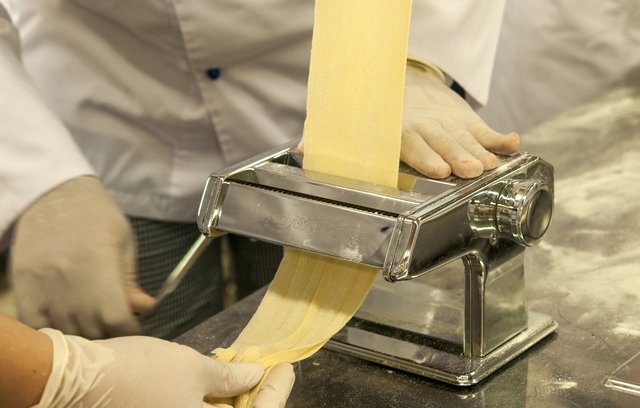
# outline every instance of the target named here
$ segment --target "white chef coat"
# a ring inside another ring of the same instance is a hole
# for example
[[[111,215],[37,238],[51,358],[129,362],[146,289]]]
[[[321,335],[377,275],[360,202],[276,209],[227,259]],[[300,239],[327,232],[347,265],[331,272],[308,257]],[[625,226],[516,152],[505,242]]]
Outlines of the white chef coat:
[[[490,125],[503,132],[515,130],[522,132],[602,92],[635,67],[640,66],[640,0],[603,0],[586,2],[582,0],[536,0],[532,1],[511,1],[507,3],[497,52],[489,103],[478,112]]]
[[[0,251],[7,245],[4,233],[13,220],[31,202],[52,186],[79,175],[86,174],[93,174],[93,170],[62,123],[43,102],[41,97],[31,84],[19,60],[18,34],[10,23],[4,9],[0,6]]]
[[[74,146],[74,140],[93,168],[127,214],[164,220],[193,221],[206,176],[215,171],[302,135],[314,4],[313,0],[134,0],[2,0],[20,34],[23,62],[38,91],[67,128],[61,126],[46,112],[14,106],[5,114],[4,129],[0,129],[3,148],[0,154],[0,178],[4,188],[16,189],[16,195],[0,195],[0,231],[34,198],[67,178],[92,171]],[[505,0],[480,4],[474,0],[414,0],[409,54],[436,64],[464,87],[471,100],[485,103]],[[23,98],[35,99],[32,91],[27,95],[11,86],[0,94],[3,104],[23,104]],[[3,72],[0,81],[26,81],[15,66]],[[0,60],[11,59],[10,51],[0,52]],[[28,188],[29,194],[17,194]]]

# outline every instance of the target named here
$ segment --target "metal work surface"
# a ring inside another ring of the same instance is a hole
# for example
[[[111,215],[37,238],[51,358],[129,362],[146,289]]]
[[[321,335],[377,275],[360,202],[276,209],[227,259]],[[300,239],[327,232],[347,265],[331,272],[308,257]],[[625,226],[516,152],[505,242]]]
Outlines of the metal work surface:
[[[555,210],[553,222],[543,241],[525,253],[528,309],[550,315],[559,325],[557,331],[479,384],[466,388],[451,386],[324,349],[296,366],[296,382],[287,407],[507,407],[640,407],[640,397],[616,391],[603,385],[606,377],[640,351],[640,160],[640,69],[621,84],[588,103],[567,112],[525,136],[523,150],[542,157],[555,166]],[[230,344],[250,318],[262,295],[262,291],[237,304],[180,337],[178,341],[205,353],[216,347]]]

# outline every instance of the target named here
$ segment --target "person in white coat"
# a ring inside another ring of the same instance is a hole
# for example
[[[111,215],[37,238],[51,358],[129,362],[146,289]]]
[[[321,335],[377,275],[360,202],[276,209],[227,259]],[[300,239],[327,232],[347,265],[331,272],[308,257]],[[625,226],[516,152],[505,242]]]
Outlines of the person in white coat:
[[[19,34],[25,76],[16,57],[19,37],[4,19],[0,49],[1,149],[0,168],[0,235],[11,235],[10,269],[21,318],[34,327],[50,326],[92,338],[136,332],[138,324],[133,313],[145,311],[153,301],[145,292],[152,294],[197,235],[194,220],[204,180],[212,172],[302,135],[314,3],[310,0],[255,0],[130,1],[58,0],[24,1],[2,0]],[[441,178],[453,173],[462,177],[473,177],[497,165],[496,153],[512,153],[519,146],[519,135],[494,133],[469,107],[486,103],[504,0],[481,5],[472,0],[452,2],[414,0],[409,52],[420,63],[408,64],[403,127],[402,160],[427,175]],[[177,290],[145,324],[145,333],[170,339],[220,309],[220,272],[210,272],[219,249],[215,244]],[[453,85],[465,100],[448,88]]]
[[[538,0],[534,1],[512,1],[507,3],[495,61],[493,80],[491,84],[491,99],[478,113],[497,130],[513,130],[524,132],[572,107],[577,105],[602,92],[636,68],[640,67],[640,3],[636,0],[606,0],[586,3],[579,0]]]

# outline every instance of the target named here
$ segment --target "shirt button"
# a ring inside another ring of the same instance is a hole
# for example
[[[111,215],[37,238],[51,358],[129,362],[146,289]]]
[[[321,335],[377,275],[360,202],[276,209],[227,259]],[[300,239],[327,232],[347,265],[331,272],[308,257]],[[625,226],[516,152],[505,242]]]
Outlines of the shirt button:
[[[209,79],[214,80],[218,79],[220,77],[221,73],[219,68],[211,68],[206,71],[206,74]]]

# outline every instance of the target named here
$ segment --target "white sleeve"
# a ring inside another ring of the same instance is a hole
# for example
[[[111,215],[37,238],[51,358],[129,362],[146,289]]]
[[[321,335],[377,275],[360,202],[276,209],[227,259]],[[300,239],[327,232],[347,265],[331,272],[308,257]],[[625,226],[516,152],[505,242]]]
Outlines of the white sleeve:
[[[491,77],[506,0],[493,0],[489,2],[474,0],[415,0],[413,4],[409,50],[409,55],[431,63],[437,66],[466,90],[468,100],[476,105],[483,105],[487,102]]]
[[[94,174],[93,170],[60,120],[46,107],[31,83],[20,61],[18,35],[5,9],[0,4],[0,239],[15,219],[37,198],[52,188],[70,179],[81,175]]]

